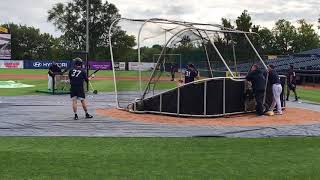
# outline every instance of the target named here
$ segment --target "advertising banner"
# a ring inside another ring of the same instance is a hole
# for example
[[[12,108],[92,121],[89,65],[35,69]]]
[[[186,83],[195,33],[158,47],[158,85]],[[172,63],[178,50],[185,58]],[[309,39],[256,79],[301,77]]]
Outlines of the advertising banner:
[[[104,70],[112,70],[112,65],[111,61],[89,61],[89,66],[91,70],[99,70],[97,69]]]
[[[129,62],[129,70],[138,71],[138,70],[145,71],[153,70],[156,64],[157,63],[145,63],[133,62]]]
[[[127,70],[125,69],[126,67],[126,63],[124,62],[115,62],[114,66],[115,70]]]
[[[11,59],[11,34],[0,34],[0,59]]]
[[[48,69],[53,62],[52,60],[24,60],[24,69]],[[70,60],[61,60],[57,61],[53,61],[62,69],[65,69],[70,68],[72,63],[71,62]]]
[[[24,64],[22,60],[0,60],[0,68],[9,69],[22,69],[24,66]]]

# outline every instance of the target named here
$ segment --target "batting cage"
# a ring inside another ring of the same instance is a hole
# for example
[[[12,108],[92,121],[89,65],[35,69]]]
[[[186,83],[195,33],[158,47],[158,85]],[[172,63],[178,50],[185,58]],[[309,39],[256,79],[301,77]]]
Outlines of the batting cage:
[[[59,61],[61,60],[57,60],[53,61],[38,61],[32,64],[36,66],[38,62],[39,66],[35,69],[43,69],[48,71],[44,71],[44,75],[48,76],[47,77],[47,84],[45,89],[39,89],[35,91],[37,92],[51,94],[55,95],[56,94],[68,94],[70,91],[70,86],[68,74],[70,68],[71,68],[72,64],[72,60],[65,60]]]
[[[114,67],[114,82],[117,107],[132,112],[165,114],[169,115],[182,116],[214,117],[255,111],[255,101],[250,83],[244,79],[253,64],[258,65],[260,69],[266,72],[267,67],[255,47],[258,41],[255,33],[236,30],[213,24],[195,23],[161,19],[134,19],[120,18],[113,22],[109,30],[110,49],[111,57],[114,66],[123,63],[123,57],[119,56],[120,50],[113,42],[120,28],[135,39],[136,46],[134,50],[135,55],[127,58],[128,64],[128,72]],[[272,94],[267,93],[270,88],[266,80],[265,87],[264,100],[266,108],[271,104]],[[286,81],[285,77],[281,77],[283,88]],[[189,80],[189,73],[197,74]],[[282,97],[283,108],[286,102]]]

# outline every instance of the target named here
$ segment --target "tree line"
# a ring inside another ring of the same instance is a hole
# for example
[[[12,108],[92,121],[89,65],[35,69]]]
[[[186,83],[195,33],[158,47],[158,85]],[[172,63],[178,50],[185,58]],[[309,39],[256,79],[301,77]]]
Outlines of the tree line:
[[[82,0],[74,0],[65,4],[61,3],[55,4],[48,12],[48,16],[47,20],[53,24],[63,34],[59,37],[54,37],[47,33],[42,33],[39,29],[25,25],[20,25],[12,23],[1,25],[10,29],[12,36],[11,46],[12,50],[12,59],[69,59],[73,57],[73,51],[85,51],[86,27],[86,2]],[[221,23],[224,27],[231,28],[243,31],[249,31],[257,33],[259,37],[250,37],[253,42],[259,49],[260,54],[267,55],[288,55],[306,50],[320,47],[320,38],[312,24],[303,19],[297,20],[297,26],[292,25],[294,23],[284,19],[277,20],[272,29],[252,24],[252,19],[248,11],[244,10],[236,19],[234,22],[226,18],[221,18]],[[120,17],[119,11],[115,5],[107,1],[97,0],[90,0],[90,12],[89,16],[90,32],[90,52],[89,57],[92,59],[110,59],[108,33],[111,23],[116,19]],[[112,32],[114,36],[112,40],[116,58],[125,61],[136,59],[135,42],[136,38],[127,34],[121,27],[116,25]],[[153,45],[155,46],[142,48],[143,58],[149,58],[161,52],[162,45]],[[235,36],[232,42],[236,44],[240,55],[246,53],[247,45]],[[194,47],[188,43],[188,36],[183,39],[185,45],[182,49],[186,52],[196,52],[200,47]],[[222,47],[229,46],[229,42],[217,42],[217,46]],[[318,28],[320,29],[320,19]]]

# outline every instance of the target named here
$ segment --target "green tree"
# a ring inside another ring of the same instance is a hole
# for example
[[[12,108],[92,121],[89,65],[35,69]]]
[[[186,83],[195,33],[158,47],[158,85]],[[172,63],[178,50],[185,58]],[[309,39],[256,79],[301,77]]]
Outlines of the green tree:
[[[268,55],[277,53],[277,51],[275,49],[275,39],[273,35],[272,31],[267,28],[263,28],[258,31],[259,36],[258,41],[258,46],[260,46],[262,51],[261,53],[265,55]]]
[[[281,19],[277,21],[274,28],[273,29],[273,33],[275,37],[275,41],[276,49],[278,50],[278,54],[288,54],[293,53],[295,49],[294,47],[296,38],[297,38],[297,32],[295,27],[288,21],[284,19]]]
[[[300,20],[298,20],[299,27],[297,29],[297,37],[294,44],[294,48],[296,52],[304,51],[307,50],[317,48],[319,47],[319,37],[318,35],[313,28],[313,24],[309,24],[303,19]]]
[[[180,40],[181,46],[181,48],[185,48],[188,49],[192,48],[193,46],[190,36],[186,35],[183,35],[181,41]]]
[[[62,38],[63,44],[67,50],[85,50],[86,40],[86,1],[82,0],[73,0],[65,5],[61,3],[54,5],[48,12],[48,21],[53,23],[63,34]],[[107,58],[105,57],[100,57],[104,54],[109,54],[107,49],[109,45],[108,32],[112,22],[118,18],[120,18],[120,15],[115,5],[110,3],[107,1],[102,2],[102,0],[90,0],[89,12],[89,16],[90,36],[89,34],[90,42],[90,48],[89,52],[91,58]],[[121,48],[121,50],[127,50],[135,45],[135,37],[129,36],[117,26],[113,28],[113,44],[116,52],[119,52]],[[122,55],[125,53],[116,53],[116,55]]]
[[[234,27],[231,23],[231,20],[225,19],[227,18],[223,18],[221,19],[222,23],[222,26],[229,29],[234,29]],[[233,36],[229,33],[224,33],[225,39],[226,39],[226,43],[227,45],[231,43],[229,42],[233,40]]]
[[[239,62],[243,61],[247,61],[256,57],[255,53],[253,52],[251,47],[249,43],[243,34],[237,34],[235,35],[236,37],[236,48],[237,58]],[[244,10],[240,16],[236,19],[236,29],[242,31],[248,32],[251,31],[253,23],[252,23],[250,14],[249,14],[247,10]]]
[[[251,17],[247,10],[244,10],[241,15],[237,18],[236,23],[237,27],[236,29],[238,30],[245,31],[247,32],[251,30],[252,26]]]

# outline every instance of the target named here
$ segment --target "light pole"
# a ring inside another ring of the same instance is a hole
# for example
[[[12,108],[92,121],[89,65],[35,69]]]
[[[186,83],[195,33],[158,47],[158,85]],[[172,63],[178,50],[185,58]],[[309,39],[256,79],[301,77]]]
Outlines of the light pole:
[[[86,3],[86,60],[87,74],[89,77],[89,0],[87,0]],[[89,83],[87,83],[87,91],[89,91]]]

